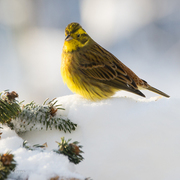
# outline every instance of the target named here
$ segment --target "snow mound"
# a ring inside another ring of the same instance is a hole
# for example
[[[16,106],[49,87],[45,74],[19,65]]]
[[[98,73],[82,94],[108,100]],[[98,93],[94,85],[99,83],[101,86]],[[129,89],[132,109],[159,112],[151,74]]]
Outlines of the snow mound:
[[[72,95],[59,98],[59,102],[66,110],[64,115],[67,115],[70,120],[78,124],[77,135],[76,140],[80,141],[83,146],[85,160],[79,164],[77,170],[87,176],[91,176],[93,179],[100,180],[117,179],[158,180],[162,179],[167,180],[174,180],[180,178],[180,165],[179,167],[180,157],[179,153],[180,149],[180,145],[179,141],[180,137],[180,133],[179,129],[180,125],[180,113],[179,109],[180,105],[180,99],[170,98],[171,99],[156,97],[148,99],[136,99],[124,97],[113,97],[109,99],[97,102],[92,102],[84,99],[77,95]]]
[[[177,180],[180,176],[180,168],[179,164],[180,160],[180,145],[179,141],[180,137],[180,133],[179,129],[180,125],[180,114],[179,110],[180,104],[180,99],[176,98],[165,98],[155,97],[148,99],[142,99],[126,97],[113,97],[102,101],[94,102],[84,99],[77,95],[71,95],[58,98],[58,102],[66,111],[58,111],[57,115],[67,116],[70,120],[78,125],[77,129],[71,133],[65,133],[55,129],[46,131],[47,130],[28,132],[20,136],[32,144],[42,144],[47,141],[49,151],[58,147],[55,141],[59,141],[63,136],[67,139],[72,138],[72,141],[79,141],[82,146],[84,160],[76,166],[76,171],[86,177],[90,177],[95,180],[124,179],[145,180]],[[18,146],[18,149],[13,151],[17,161],[22,162],[21,168],[26,167],[30,171],[32,176],[44,176],[48,177],[52,172],[57,173],[63,172],[77,177],[76,173],[70,170],[68,160],[63,156],[61,162],[56,159],[60,157],[50,152],[44,155],[38,152],[31,152],[27,155],[24,155],[24,150]],[[12,149],[10,141],[7,137],[4,141],[5,145],[0,147],[1,152],[7,149]],[[16,137],[17,141],[21,141],[22,145],[22,139]],[[36,163],[38,159],[41,164]],[[55,165],[51,164],[51,159]],[[26,163],[21,160],[25,159]],[[7,134],[3,131],[3,135]],[[49,164],[45,165],[46,161]],[[0,142],[2,144],[2,139]]]
[[[0,153],[5,153],[10,150],[15,156],[14,160],[15,159],[18,165],[17,166],[14,172],[13,172],[9,175],[8,180],[13,180],[17,179],[22,180],[26,179],[31,180],[47,180],[53,177],[59,176],[61,179],[70,178],[85,179],[80,175],[76,173],[75,174],[75,169],[74,164],[70,163],[68,159],[65,156],[57,154],[51,151],[45,151],[43,152],[39,150],[33,150],[35,151],[28,150],[22,147],[23,142],[22,138],[18,137],[16,133],[5,126],[3,126],[3,130],[0,130],[3,132],[2,137],[0,141]]]

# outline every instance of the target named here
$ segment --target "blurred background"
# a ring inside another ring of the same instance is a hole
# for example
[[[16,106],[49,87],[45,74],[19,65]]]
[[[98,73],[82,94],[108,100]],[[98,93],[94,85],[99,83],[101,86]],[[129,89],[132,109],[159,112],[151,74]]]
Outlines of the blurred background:
[[[0,0],[0,91],[7,89],[14,90],[19,93],[21,101],[25,99],[27,103],[33,100],[41,104],[47,97],[52,98],[72,94],[72,93],[63,82],[60,72],[61,55],[64,39],[64,30],[67,25],[72,22],[79,22],[83,27],[94,40],[111,52],[136,73],[140,77],[148,82],[155,87],[174,97],[179,97],[180,77],[180,0],[81,0],[30,0],[20,0],[16,1],[8,0]],[[149,97],[154,95],[146,91],[145,94]]]

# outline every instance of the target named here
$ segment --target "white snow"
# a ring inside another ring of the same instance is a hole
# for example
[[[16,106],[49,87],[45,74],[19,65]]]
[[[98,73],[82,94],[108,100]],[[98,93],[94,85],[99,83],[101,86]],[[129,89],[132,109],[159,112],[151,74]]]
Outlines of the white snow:
[[[144,180],[161,179],[172,180],[180,178],[180,142],[179,144],[180,134],[179,129],[180,123],[179,118],[180,114],[178,110],[180,106],[180,100],[175,98],[167,99],[163,98],[155,101],[156,98],[149,100],[144,99],[140,101],[136,99],[121,97],[116,97],[95,103],[85,100],[78,96],[69,96],[58,99],[67,111],[68,117],[79,125],[78,140],[82,143],[83,147],[85,160],[77,167],[78,171],[90,176],[94,179],[131,179]]]
[[[76,173],[75,170],[74,164],[70,163],[68,159],[65,156],[57,154],[51,151],[46,151],[42,152],[41,150],[33,150],[35,151],[28,150],[22,147],[23,145],[23,139],[19,137],[18,137],[16,133],[5,126],[3,126],[3,130],[0,131],[3,132],[2,137],[0,141],[0,152],[2,153],[6,153],[7,151],[11,151],[15,156],[14,158],[18,164],[14,172],[13,172],[9,175],[8,180],[18,180],[16,179],[25,180],[25,179],[32,180],[44,180],[52,178],[58,176],[63,179],[64,178],[72,178],[85,179],[81,175]],[[57,145],[56,148],[57,150]]]
[[[65,133],[54,129],[46,131],[47,130],[29,132],[22,134],[21,138],[4,126],[2,137],[0,141],[0,153],[10,150],[15,154],[15,160],[18,162],[17,173],[12,174],[11,177],[19,175],[22,177],[29,175],[29,179],[44,179],[57,175],[66,175],[72,177],[90,177],[95,180],[123,179],[124,180],[177,180],[180,176],[180,133],[179,129],[180,125],[180,114],[179,110],[180,104],[180,99],[173,97],[169,99],[156,96],[148,99],[144,99],[137,97],[123,97],[118,94],[111,98],[97,102],[92,102],[77,95],[71,95],[58,98],[58,103],[64,107],[65,111],[58,111],[57,115],[61,114],[68,117],[72,121],[78,124],[77,129],[71,133]],[[63,136],[67,139],[72,138],[72,141],[79,141],[82,146],[84,160],[77,165],[71,165],[66,157],[54,154],[49,150],[57,149],[57,143],[54,141],[59,141]],[[28,151],[22,148],[22,138],[26,139],[31,145],[36,144],[42,144],[47,142],[48,146],[47,151],[43,153],[38,151]]]

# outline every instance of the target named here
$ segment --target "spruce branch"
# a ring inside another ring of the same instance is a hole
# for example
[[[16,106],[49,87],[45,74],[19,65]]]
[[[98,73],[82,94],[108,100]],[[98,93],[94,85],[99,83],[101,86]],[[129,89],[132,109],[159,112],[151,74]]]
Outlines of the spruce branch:
[[[10,123],[11,119],[16,118],[21,111],[21,109],[19,103],[15,98],[19,96],[18,95],[15,91],[12,91],[10,94],[7,90],[0,93],[0,123],[4,124],[8,123],[6,124]]]
[[[57,117],[58,116],[55,116],[58,109],[65,110],[62,108],[60,108],[60,105],[56,105],[57,101],[53,102],[56,99],[53,99],[53,100],[47,103],[47,99],[42,105],[37,104],[33,101],[30,103],[25,105],[22,110],[17,119],[14,121],[12,122],[16,124],[15,128],[16,132],[24,132],[29,130],[30,131],[35,129],[39,129],[43,130],[45,126],[46,131],[48,129],[52,130],[53,127],[61,131],[68,132],[66,131],[70,132],[75,130],[77,126],[77,124],[75,124],[68,119],[61,116]]]
[[[77,125],[69,120],[70,119],[60,116],[56,116],[56,112],[59,110],[65,110],[62,106],[61,104],[57,104],[57,102],[56,98],[55,98],[48,102],[49,99],[46,99],[42,105],[36,104],[33,100],[30,104],[22,105],[22,102],[17,101],[16,99],[18,95],[15,91],[9,92],[6,90],[0,93],[0,123],[5,124],[7,124],[10,128],[15,130],[18,133],[35,130],[50,129],[52,130],[53,127],[61,131],[68,132],[74,131],[76,129]]]
[[[24,140],[23,142],[23,146],[25,149],[33,151],[33,150],[37,150],[39,148],[40,150],[40,147],[42,151],[47,147],[47,143],[41,144],[43,145],[36,144],[31,147],[30,144],[29,146],[27,140]]]
[[[15,160],[14,159],[14,155],[12,154],[9,153],[11,152],[8,152],[4,154],[0,154],[0,180],[2,180],[6,179],[11,172],[12,171],[14,171],[16,167],[16,165],[17,165]]]
[[[84,159],[80,153],[82,153],[84,152],[79,149],[83,147],[80,144],[78,147],[79,142],[76,141],[72,143],[68,143],[72,140],[70,139],[66,141],[65,140],[63,136],[61,139],[61,142],[57,142],[58,144],[59,149],[57,150],[55,150],[53,151],[59,154],[65,154],[63,155],[68,156],[69,161],[75,163],[73,164],[77,164],[79,163]]]
[[[82,153],[84,152],[81,150],[82,146],[77,144],[79,144],[80,143],[76,141],[72,143],[68,143],[72,140],[70,139],[66,141],[65,141],[64,137],[61,138],[61,142],[57,142],[58,144],[59,149],[57,150],[52,150],[55,152],[59,154],[64,154],[62,155],[68,156],[69,161],[75,163],[73,164],[77,164],[79,163],[84,159],[81,154]],[[24,139],[23,143],[23,147],[27,149],[28,150],[32,150],[30,151],[37,150],[44,151],[47,146],[47,143],[45,143],[42,145],[36,144],[32,146],[29,145],[26,139],[25,141]]]

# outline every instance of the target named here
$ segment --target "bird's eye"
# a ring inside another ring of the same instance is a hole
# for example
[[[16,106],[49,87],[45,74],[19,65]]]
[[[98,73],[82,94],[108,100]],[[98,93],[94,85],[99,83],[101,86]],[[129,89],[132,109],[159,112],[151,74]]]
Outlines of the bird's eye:
[[[80,34],[77,34],[77,37],[80,37]]]

